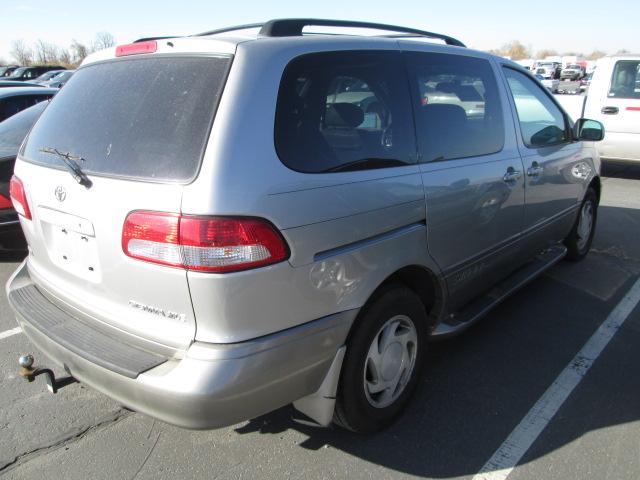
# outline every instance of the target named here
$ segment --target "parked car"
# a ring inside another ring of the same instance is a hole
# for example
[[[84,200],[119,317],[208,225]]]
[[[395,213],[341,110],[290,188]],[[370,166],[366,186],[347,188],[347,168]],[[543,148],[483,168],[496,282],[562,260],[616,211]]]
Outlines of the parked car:
[[[8,76],[16,69],[20,67],[16,65],[11,65],[13,66],[4,66],[0,67],[0,78]]]
[[[34,80],[42,74],[51,70],[64,70],[64,67],[58,66],[34,66],[32,67],[20,67],[15,70],[6,78],[10,80],[23,81],[30,81]]]
[[[619,161],[640,162],[640,54],[629,54],[608,56],[599,60],[586,96],[582,112],[603,123],[607,132],[607,137],[605,141],[598,144],[598,149],[603,159]]]
[[[10,181],[13,174],[14,166],[19,147],[29,131],[46,106],[49,102],[41,102],[16,114],[0,123],[0,253],[15,252],[26,252],[26,242],[19,223],[18,216],[11,202],[9,190]]]
[[[452,37],[400,27],[336,20],[277,20],[264,23],[254,40],[211,32],[189,37],[149,39],[92,54],[34,124],[17,161],[10,191],[31,251],[8,282],[7,293],[22,329],[35,345],[74,377],[129,407],[183,428],[215,428],[252,418],[293,402],[308,422],[327,425],[332,421],[360,433],[387,427],[403,410],[420,380],[428,339],[461,333],[504,298],[563,258],[578,260],[588,254],[595,227],[600,190],[599,159],[593,145],[603,134],[600,123],[581,118],[573,125],[549,92],[527,71],[509,60],[469,49]],[[302,35],[305,26],[347,27],[350,35]],[[425,89],[437,79],[445,93],[437,103],[424,102]],[[480,96],[483,113],[467,114],[465,96]],[[353,36],[355,28],[382,29],[395,36]],[[33,358],[24,356],[22,375],[33,375]],[[423,36],[425,41],[397,38],[397,33]]]
[[[55,76],[62,72],[67,71],[65,70],[51,70],[49,71],[44,73],[32,81],[35,83],[40,84],[41,84],[50,80]]]
[[[49,99],[54,96],[57,91],[49,88],[41,87],[10,87],[0,89],[0,122],[29,107],[35,104]]]
[[[545,79],[542,75],[538,74],[535,74],[535,77],[548,89],[553,93],[557,93],[559,89],[560,81],[556,79]]]
[[[42,86],[54,88],[62,88],[73,75],[75,72],[75,70],[66,70],[59,73],[49,80],[45,82],[42,82]]]
[[[541,62],[536,65],[535,74],[541,75],[545,79],[560,79],[561,69],[560,63],[556,62]]]
[[[0,88],[9,87],[37,87],[41,85],[35,84],[37,83],[22,81],[18,81],[4,80],[0,79]]]
[[[577,64],[568,64],[561,72],[560,79],[564,81],[569,80],[574,81],[579,80],[584,77],[585,74],[584,69],[581,65]]]

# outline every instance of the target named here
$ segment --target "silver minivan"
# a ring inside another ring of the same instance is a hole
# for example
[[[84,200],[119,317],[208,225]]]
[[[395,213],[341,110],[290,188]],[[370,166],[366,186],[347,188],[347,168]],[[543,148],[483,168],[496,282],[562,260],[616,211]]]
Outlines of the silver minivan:
[[[323,425],[335,422],[353,431],[371,432],[388,426],[403,410],[419,380],[429,340],[462,332],[514,291],[564,257],[575,261],[587,255],[593,236],[600,193],[599,159],[593,144],[605,134],[600,123],[580,118],[574,125],[545,88],[527,71],[508,60],[468,49],[455,38],[407,28],[355,22],[289,19],[215,31],[191,37],[146,39],[91,55],[41,116],[21,148],[10,189],[29,247],[29,256],[8,282],[7,293],[20,325],[36,347],[75,378],[139,412],[188,428],[216,428],[254,417],[292,403],[302,421]],[[347,27],[349,35],[302,32],[311,25],[317,29]],[[24,358],[22,364],[28,378],[41,371]],[[381,33],[367,36],[353,35],[354,29],[364,27]]]

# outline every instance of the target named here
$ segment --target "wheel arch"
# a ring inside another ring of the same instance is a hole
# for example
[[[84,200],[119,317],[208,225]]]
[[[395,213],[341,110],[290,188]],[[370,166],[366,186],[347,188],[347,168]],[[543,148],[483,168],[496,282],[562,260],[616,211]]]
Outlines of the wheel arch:
[[[446,294],[446,288],[443,281],[432,271],[424,266],[416,265],[409,265],[399,269],[385,278],[371,294],[362,308],[361,311],[384,290],[391,285],[402,285],[410,289],[419,297],[425,308],[429,325],[429,329],[435,327],[441,318],[444,310]]]
[[[602,187],[601,180],[599,176],[595,176],[590,182],[588,186],[588,188],[592,188],[595,190],[597,197],[598,203],[600,203],[601,195],[601,191]]]

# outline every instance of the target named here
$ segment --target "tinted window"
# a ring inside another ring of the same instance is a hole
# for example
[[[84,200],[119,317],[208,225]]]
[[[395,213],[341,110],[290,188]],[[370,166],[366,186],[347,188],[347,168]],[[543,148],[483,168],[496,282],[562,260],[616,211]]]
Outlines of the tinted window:
[[[293,60],[286,68],[279,90],[275,128],[275,141],[278,154],[283,163],[294,170],[311,173],[388,167],[405,165],[413,162],[415,156],[414,131],[408,90],[399,54],[394,52],[332,52],[306,55]]]
[[[611,85],[608,96],[612,98],[640,99],[640,61],[636,60],[625,60],[616,62],[612,78]]]
[[[0,123],[0,158],[9,157],[16,157],[20,145],[31,128],[46,106],[46,102],[42,102],[20,112]]]
[[[505,68],[504,72],[515,103],[524,144],[529,147],[540,147],[562,143],[569,139],[564,116],[559,108],[545,92],[544,88],[537,82],[525,74],[509,68]]]
[[[0,122],[31,106],[35,105],[35,104],[53,97],[53,91],[51,95],[45,95],[41,94],[33,95],[19,95],[11,97],[0,98]]]
[[[444,160],[491,154],[500,151],[504,144],[504,129],[502,112],[496,80],[490,63],[486,60],[463,56],[415,52],[406,52],[411,85],[413,89],[417,132],[422,161]]]
[[[23,154],[26,161],[59,167],[59,158],[40,152],[44,148],[54,148],[84,158],[83,169],[88,173],[139,178],[158,181],[188,181],[196,176],[231,59],[224,57],[147,57],[120,60],[90,65],[77,71],[38,121],[30,135]]]
[[[16,69],[11,73],[10,77],[13,78],[21,78],[22,74],[27,70],[27,67],[21,67]]]

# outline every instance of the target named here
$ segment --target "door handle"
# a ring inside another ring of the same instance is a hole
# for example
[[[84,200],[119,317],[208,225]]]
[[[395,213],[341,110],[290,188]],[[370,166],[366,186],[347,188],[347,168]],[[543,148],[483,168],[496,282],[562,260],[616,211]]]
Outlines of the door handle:
[[[610,106],[606,106],[602,108],[601,113],[605,114],[612,115],[618,114],[619,110],[619,108],[618,107]]]
[[[543,173],[544,171],[544,167],[540,166],[538,162],[533,161],[531,167],[527,169],[527,176],[532,177],[536,177]]]
[[[521,172],[517,170],[516,171],[513,167],[509,167],[503,177],[503,181],[506,183],[512,183],[517,181],[521,176]]]

